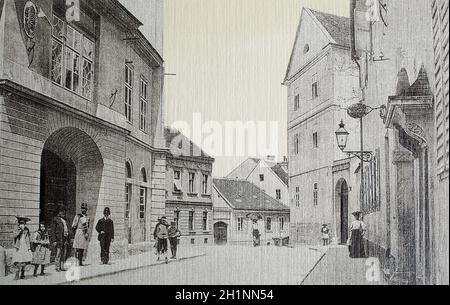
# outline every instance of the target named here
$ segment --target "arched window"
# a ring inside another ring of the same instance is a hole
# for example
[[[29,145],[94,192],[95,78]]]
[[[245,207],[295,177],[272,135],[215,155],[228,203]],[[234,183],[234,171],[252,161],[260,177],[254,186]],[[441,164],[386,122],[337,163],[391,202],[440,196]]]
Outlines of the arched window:
[[[147,183],[147,176],[145,168],[142,168],[141,171],[141,181]]]
[[[132,176],[132,168],[130,162],[127,161],[125,165],[126,171],[126,178],[130,178],[131,180]]]

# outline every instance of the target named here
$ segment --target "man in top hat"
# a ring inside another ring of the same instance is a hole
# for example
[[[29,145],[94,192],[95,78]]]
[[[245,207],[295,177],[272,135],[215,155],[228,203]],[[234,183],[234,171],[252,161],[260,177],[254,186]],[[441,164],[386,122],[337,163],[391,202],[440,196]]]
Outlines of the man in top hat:
[[[103,264],[109,264],[109,253],[110,245],[114,240],[114,226],[113,222],[110,218],[110,211],[109,207],[105,207],[104,212],[104,217],[99,220],[96,226],[96,230],[98,233],[98,239],[100,243],[101,251],[101,260]]]
[[[16,217],[18,221],[18,232],[14,238],[14,245],[15,251],[13,255],[12,261],[14,265],[18,268],[16,273],[15,280],[24,279],[25,277],[25,266],[32,262],[33,255],[31,249],[31,237],[29,229],[26,227],[26,223],[30,221],[30,219],[25,217]]]
[[[65,216],[65,207],[61,204],[58,209],[57,215],[53,218],[51,226],[50,242],[56,251],[55,262],[55,270],[58,272],[65,271],[64,266],[66,260],[68,243],[69,241],[69,228],[66,221]]]
[[[163,218],[162,216],[160,221],[156,226],[154,232],[154,237],[157,241],[157,252],[158,256],[157,260],[159,261],[160,259],[160,255],[161,253],[165,255],[165,262],[168,263],[168,259],[167,255],[168,245],[167,246],[168,238],[168,227],[167,218],[164,216]]]
[[[88,233],[89,225],[89,219],[87,213],[88,208],[87,203],[82,203],[81,208],[81,213],[75,216],[72,225],[72,229],[75,233],[74,236],[73,247],[75,250],[75,256],[78,260],[79,266],[83,266],[83,261],[84,253],[88,246],[88,241],[89,237]]]

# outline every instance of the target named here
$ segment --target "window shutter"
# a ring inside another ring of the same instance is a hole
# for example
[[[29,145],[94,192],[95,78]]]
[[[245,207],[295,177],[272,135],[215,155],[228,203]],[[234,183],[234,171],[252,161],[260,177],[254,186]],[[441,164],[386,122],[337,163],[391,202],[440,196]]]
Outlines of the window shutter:
[[[433,29],[435,60],[435,103],[436,137],[437,160],[438,174],[442,174],[449,171],[449,0],[432,0]]]

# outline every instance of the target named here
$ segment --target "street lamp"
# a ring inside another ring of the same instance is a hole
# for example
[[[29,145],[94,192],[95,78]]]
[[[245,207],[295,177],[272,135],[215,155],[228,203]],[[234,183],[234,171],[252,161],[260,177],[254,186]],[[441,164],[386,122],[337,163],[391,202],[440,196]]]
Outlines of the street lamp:
[[[354,156],[361,160],[363,162],[371,162],[373,158],[373,153],[374,152],[361,150],[357,151],[345,151],[347,144],[349,133],[345,128],[345,125],[341,119],[341,123],[339,125],[339,129],[335,132],[336,136],[337,144],[341,151],[347,154],[349,157]]]
[[[345,123],[344,125],[343,120],[341,120],[341,122],[339,125],[339,129],[335,132],[338,145],[338,146],[342,152],[346,147],[349,133],[348,132],[345,128]]]

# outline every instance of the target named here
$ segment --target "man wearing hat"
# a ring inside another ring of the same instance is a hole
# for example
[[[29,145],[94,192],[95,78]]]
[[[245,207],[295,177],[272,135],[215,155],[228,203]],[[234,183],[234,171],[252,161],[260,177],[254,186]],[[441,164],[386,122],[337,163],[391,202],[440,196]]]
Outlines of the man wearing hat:
[[[98,239],[100,243],[101,251],[101,258],[102,264],[109,264],[109,251],[110,245],[114,239],[114,226],[113,222],[110,218],[110,211],[109,207],[105,207],[104,212],[104,217],[97,222],[96,229],[98,233]]]
[[[68,241],[69,237],[69,231],[67,223],[65,219],[65,207],[61,204],[58,209],[57,215],[53,218],[51,228],[50,240],[53,246],[56,250],[55,263],[55,270],[58,272],[65,271],[64,266],[67,254]]]
[[[75,233],[74,236],[73,247],[75,250],[75,256],[78,260],[79,266],[83,266],[83,262],[84,252],[88,246],[88,239],[89,219],[87,215],[87,203],[82,203],[81,208],[81,213],[76,215],[73,221],[72,225],[72,229]]]
[[[168,237],[169,239],[172,256],[171,259],[176,259],[177,249],[179,237],[181,236],[181,233],[176,226],[176,224],[173,220],[168,230]]]
[[[157,241],[157,246],[158,262],[160,259],[160,255],[161,253],[165,255],[165,262],[168,263],[167,251],[168,249],[167,243],[168,241],[168,229],[167,218],[164,216],[163,218],[162,216],[160,221],[156,226],[154,232],[154,237]]]
[[[31,249],[31,237],[29,229],[26,227],[26,223],[30,221],[30,219],[25,217],[16,217],[18,221],[18,232],[14,238],[14,247],[16,251],[14,253],[12,262],[18,269],[16,273],[15,280],[22,279],[26,278],[24,275],[25,271],[25,266],[32,262],[33,255]]]

